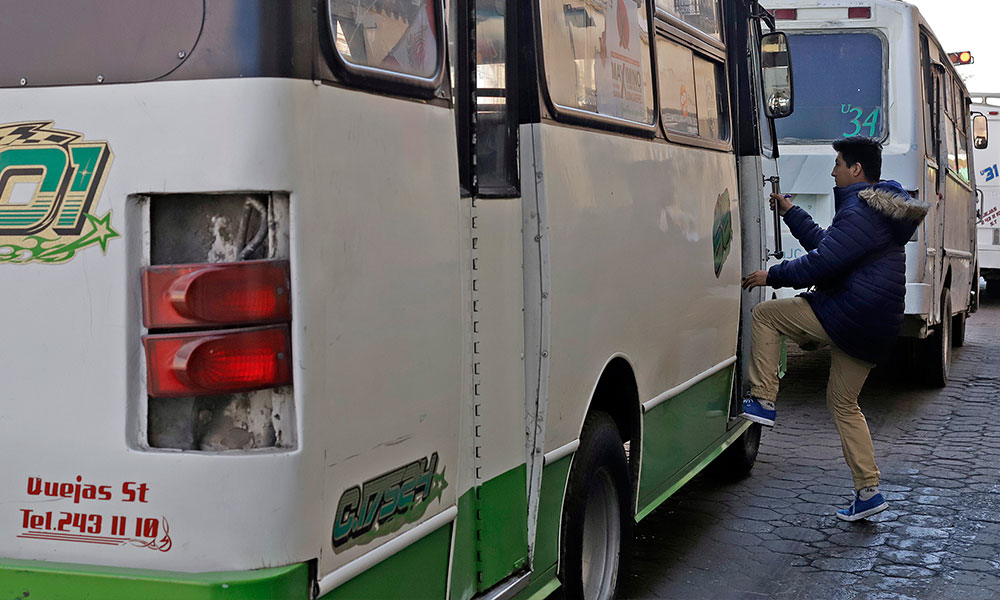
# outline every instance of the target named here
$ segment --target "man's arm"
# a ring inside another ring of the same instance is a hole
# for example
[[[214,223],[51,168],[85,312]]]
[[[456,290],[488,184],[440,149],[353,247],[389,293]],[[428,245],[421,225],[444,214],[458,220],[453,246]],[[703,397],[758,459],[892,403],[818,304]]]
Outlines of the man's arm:
[[[788,196],[772,193],[769,200],[771,209],[776,210],[784,219],[786,224],[793,235],[800,243],[807,252],[816,248],[826,233],[824,229],[816,225],[808,213],[804,210],[793,205]]]
[[[784,215],[784,220],[793,236],[797,239],[806,251],[812,251],[818,247],[827,234],[826,230],[816,224],[808,213],[803,209],[793,205]]]
[[[848,272],[858,259],[871,250],[873,232],[868,230],[871,226],[860,213],[850,210],[836,216],[830,228],[823,233],[816,247],[803,256],[793,260],[783,262],[770,268],[767,277],[767,284],[773,287],[807,288],[844,275]]]

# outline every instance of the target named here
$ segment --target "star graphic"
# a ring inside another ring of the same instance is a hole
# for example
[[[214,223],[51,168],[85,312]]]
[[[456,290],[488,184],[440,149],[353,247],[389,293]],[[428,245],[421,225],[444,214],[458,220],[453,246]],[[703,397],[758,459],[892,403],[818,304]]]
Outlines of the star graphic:
[[[110,209],[105,215],[99,218],[91,214],[85,214],[88,220],[94,228],[90,233],[96,239],[95,241],[100,244],[103,253],[106,254],[107,241],[112,238],[121,236],[111,226],[110,222],[111,216]]]

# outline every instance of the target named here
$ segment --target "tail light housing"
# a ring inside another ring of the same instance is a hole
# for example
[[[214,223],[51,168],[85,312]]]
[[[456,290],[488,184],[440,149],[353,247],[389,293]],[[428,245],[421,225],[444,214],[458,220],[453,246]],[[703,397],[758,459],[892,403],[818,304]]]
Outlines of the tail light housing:
[[[225,394],[291,384],[290,349],[289,331],[286,326],[269,327],[194,333],[150,335],[144,339],[148,360],[148,394],[154,398]]]
[[[848,10],[848,19],[871,19],[871,7],[849,7]]]
[[[797,9],[776,9],[772,11],[773,15],[776,20],[797,20]]]
[[[289,323],[291,319],[288,262],[283,260],[259,260],[246,262],[156,266],[143,269],[143,322],[152,332],[143,338],[147,357],[148,394],[152,398],[225,394],[291,384]],[[262,323],[279,323],[275,326],[214,330],[209,327],[254,325]],[[155,330],[168,328],[200,329],[183,333],[162,333]]]
[[[258,260],[223,264],[170,265],[147,267],[143,272],[143,322],[147,329],[208,327],[229,324],[248,324],[286,322],[291,320],[291,309],[289,289],[289,263],[283,260]]]
[[[145,352],[145,388],[138,412],[146,426],[134,429],[136,448],[205,452],[291,449],[297,446],[297,425],[292,363],[292,314],[290,264],[291,217],[289,193],[272,191],[222,192],[149,194],[129,196],[142,223],[142,259],[133,263],[141,292],[141,342]]]

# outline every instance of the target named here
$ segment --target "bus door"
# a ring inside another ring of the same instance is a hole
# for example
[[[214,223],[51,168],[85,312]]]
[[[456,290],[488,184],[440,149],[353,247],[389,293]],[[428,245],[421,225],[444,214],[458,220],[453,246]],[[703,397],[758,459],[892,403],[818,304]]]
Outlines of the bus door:
[[[937,324],[940,307],[940,295],[934,283],[942,281],[945,266],[944,247],[948,154],[944,136],[946,116],[944,106],[946,100],[945,91],[946,74],[943,65],[937,60],[936,48],[932,47],[934,53],[929,57],[928,88],[930,95],[929,109],[933,149],[928,154],[934,158],[934,164],[928,163],[925,175],[925,187],[930,205],[930,209],[925,220],[926,246],[929,260],[926,269],[927,280],[932,284],[932,290],[929,308],[928,324]]]
[[[761,37],[767,25],[759,18],[750,18],[763,12],[756,3],[737,3],[736,11],[748,11],[737,15],[730,27],[730,37],[735,40],[743,60],[733,60],[737,70],[731,74],[733,85],[740,89],[739,115],[737,119],[737,147],[740,171],[742,244],[742,271],[744,275],[766,268],[770,258],[779,257],[780,235],[775,233],[775,213],[769,209],[768,197],[772,191],[780,190],[780,177],[778,171],[778,149],[774,120],[766,116],[763,104],[764,100],[761,53]],[[741,398],[749,393],[749,364],[743,357],[750,357],[752,310],[757,304],[768,299],[770,288],[760,287],[742,294],[739,350],[740,378],[733,400],[732,416],[739,414]]]
[[[507,48],[515,48],[514,0],[471,0],[452,4],[460,38],[455,41],[457,125],[463,212],[469,252],[472,397],[463,420],[463,457],[468,461],[460,487],[460,514],[454,552],[451,598],[467,598],[502,584],[517,587],[528,583],[529,553],[529,480],[539,482],[541,454],[535,471],[527,453],[525,386],[525,350],[522,254],[522,211],[518,165],[518,133],[516,95],[517,53],[508,54]]]
[[[970,274],[973,268],[975,219],[973,211],[975,197],[970,186],[967,126],[968,122],[966,96],[963,88],[952,70],[943,68],[936,70],[935,79],[940,91],[938,96],[942,101],[939,110],[941,141],[940,148],[939,177],[944,209],[942,223],[941,252],[943,260],[939,262],[944,277],[951,272],[950,287],[953,311],[964,311],[968,303],[968,292],[971,286]]]

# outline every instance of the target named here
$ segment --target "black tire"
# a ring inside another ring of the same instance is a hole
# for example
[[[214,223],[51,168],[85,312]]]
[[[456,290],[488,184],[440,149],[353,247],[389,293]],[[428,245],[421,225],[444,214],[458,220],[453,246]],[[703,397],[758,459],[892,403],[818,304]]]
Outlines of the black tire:
[[[950,369],[951,355],[951,329],[952,321],[950,295],[946,289],[941,304],[941,317],[940,324],[927,339],[923,341],[921,366],[929,385],[935,387],[944,387],[947,383]]]
[[[962,347],[964,344],[966,332],[966,325],[968,317],[966,312],[960,312],[952,317],[952,330],[951,337],[952,347],[955,348]]]
[[[621,437],[612,419],[604,412],[594,412],[587,419],[584,425],[579,449],[574,456],[568,482],[562,521],[562,542],[559,571],[567,599],[610,600],[614,598],[627,567],[633,532],[633,501],[628,465]]]
[[[709,465],[707,471],[710,476],[720,481],[735,481],[745,478],[751,471],[755,463],[759,449],[762,426],[754,422],[743,434]]]

